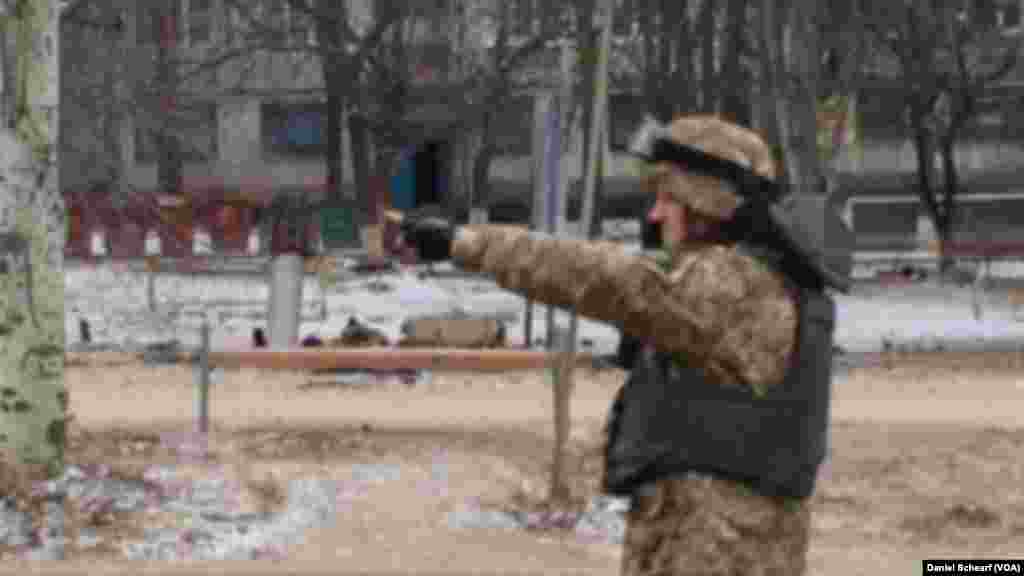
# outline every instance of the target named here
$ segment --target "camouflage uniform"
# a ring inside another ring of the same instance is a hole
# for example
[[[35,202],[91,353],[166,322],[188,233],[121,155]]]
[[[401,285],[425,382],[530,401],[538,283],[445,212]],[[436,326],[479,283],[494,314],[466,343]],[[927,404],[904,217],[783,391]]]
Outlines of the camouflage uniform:
[[[783,380],[796,339],[797,305],[783,276],[735,246],[720,244],[689,244],[677,250],[667,268],[642,255],[629,254],[618,244],[546,237],[518,227],[488,226],[459,227],[452,249],[453,258],[461,267],[493,276],[500,286],[546,304],[575,309],[579,314],[619,326],[624,331],[664,352],[682,354],[702,369],[708,380],[724,386],[769,387]],[[667,574],[682,575],[798,575],[803,573],[809,532],[809,515],[806,501],[763,496],[740,483],[692,473],[658,480],[637,493],[629,514],[622,569],[625,575]],[[774,170],[766,146],[743,131],[723,136],[721,128],[701,145],[700,121],[673,125],[674,136],[774,177]],[[690,206],[721,215],[739,204],[726,187],[699,175],[688,180],[674,168],[658,166],[649,177],[652,183],[666,180]],[[727,132],[734,128],[721,122]]]

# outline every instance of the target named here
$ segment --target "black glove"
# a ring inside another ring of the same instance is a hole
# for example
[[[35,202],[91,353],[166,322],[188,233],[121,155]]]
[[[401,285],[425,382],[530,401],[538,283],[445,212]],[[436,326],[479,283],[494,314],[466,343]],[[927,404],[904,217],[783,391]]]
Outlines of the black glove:
[[[417,218],[406,216],[401,225],[401,230],[404,243],[415,248],[420,259],[426,262],[438,262],[450,259],[454,234],[454,229],[447,221],[437,218]]]

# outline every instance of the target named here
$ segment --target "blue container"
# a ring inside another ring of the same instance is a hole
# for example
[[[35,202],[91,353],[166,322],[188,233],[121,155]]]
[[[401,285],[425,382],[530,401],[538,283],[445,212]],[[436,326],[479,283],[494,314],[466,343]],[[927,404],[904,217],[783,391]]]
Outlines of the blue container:
[[[416,205],[415,201],[416,195],[415,184],[415,149],[408,149],[402,152],[397,173],[391,179],[391,200],[392,208],[399,211],[409,211],[414,209]]]

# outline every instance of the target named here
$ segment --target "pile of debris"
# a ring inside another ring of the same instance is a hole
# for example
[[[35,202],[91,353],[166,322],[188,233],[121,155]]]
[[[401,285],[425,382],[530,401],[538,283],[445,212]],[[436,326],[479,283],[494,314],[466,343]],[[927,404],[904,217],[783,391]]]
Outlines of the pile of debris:
[[[301,344],[303,348],[359,348],[396,346],[400,348],[437,348],[488,349],[503,348],[506,344],[506,333],[504,324],[499,320],[473,317],[464,314],[409,318],[401,326],[402,338],[394,343],[380,330],[364,323],[354,317],[350,317],[338,337],[329,339],[325,342],[316,335],[311,334],[302,339]],[[421,385],[430,381],[431,375],[427,370],[374,370],[328,369],[313,371],[314,377],[304,385],[302,389],[337,386],[351,387],[396,381],[407,386]],[[261,344],[265,347],[265,339],[260,332]]]
[[[402,325],[401,331],[403,336],[395,345],[404,348],[453,348],[492,349],[505,347],[507,342],[505,325],[501,320],[468,316],[463,313],[444,316],[427,316],[407,319]],[[366,324],[354,317],[350,317],[340,335],[325,342],[315,334],[304,337],[301,342],[301,347],[330,347],[341,348],[386,347],[393,344],[382,331]],[[266,347],[266,339],[261,329],[254,330],[253,347]]]

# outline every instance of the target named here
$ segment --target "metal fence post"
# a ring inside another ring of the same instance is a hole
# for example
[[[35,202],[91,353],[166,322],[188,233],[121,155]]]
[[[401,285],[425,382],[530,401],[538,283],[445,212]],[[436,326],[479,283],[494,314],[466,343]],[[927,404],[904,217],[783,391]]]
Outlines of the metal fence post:
[[[200,338],[201,342],[199,360],[197,410],[198,432],[202,435],[207,435],[209,428],[209,393],[211,376],[210,371],[210,324],[204,319],[200,329]]]
[[[156,257],[151,256],[146,258],[146,282],[147,304],[149,310],[153,313],[157,313],[156,280],[156,276],[158,272],[159,262]]]

